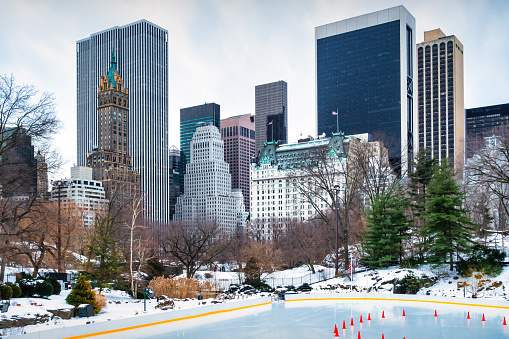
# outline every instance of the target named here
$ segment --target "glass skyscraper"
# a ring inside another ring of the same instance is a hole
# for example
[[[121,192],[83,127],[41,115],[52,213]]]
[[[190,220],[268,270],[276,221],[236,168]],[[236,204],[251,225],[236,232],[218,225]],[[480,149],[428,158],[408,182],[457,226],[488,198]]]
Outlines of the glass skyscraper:
[[[255,86],[255,99],[256,151],[263,149],[265,142],[272,141],[279,141],[285,144],[288,140],[287,118],[288,114],[287,89],[287,83],[281,80],[276,82],[265,84]]]
[[[190,160],[190,156],[191,152],[190,147],[191,141],[196,130],[200,125],[200,123],[209,123],[220,129],[220,105],[213,103],[204,103],[206,104],[181,109],[180,112],[180,164],[181,168],[179,177],[180,181],[180,192],[184,194],[184,176],[186,172],[186,165]]]
[[[321,26],[315,28],[316,48],[317,134],[326,133],[329,137],[334,132],[342,131],[349,135],[367,133],[373,136],[383,138],[393,164],[400,165],[405,172],[413,155],[413,83],[415,18],[402,6],[396,7]],[[338,116],[331,114],[338,111]]]
[[[168,198],[169,179],[168,156],[168,31],[145,20],[141,20],[124,26],[111,28],[94,34],[77,42],[77,163],[84,167],[87,155],[98,147],[97,94],[100,78],[108,69],[113,50],[117,58],[118,71],[122,76],[129,94],[129,152],[133,158],[133,169],[141,174],[141,189],[146,198],[145,205],[149,222],[166,222],[170,220],[170,214]]]

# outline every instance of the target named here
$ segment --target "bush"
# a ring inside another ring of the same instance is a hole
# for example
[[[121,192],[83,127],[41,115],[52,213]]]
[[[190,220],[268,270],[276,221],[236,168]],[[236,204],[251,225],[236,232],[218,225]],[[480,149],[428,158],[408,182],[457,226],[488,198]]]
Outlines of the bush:
[[[90,282],[87,280],[85,276],[80,276],[76,283],[76,284],[72,290],[66,298],[67,303],[76,307],[82,304],[92,304],[94,309],[94,313],[97,314],[99,313],[101,309],[97,303],[95,297],[95,292],[92,290]]]
[[[13,294],[13,289],[9,286],[5,284],[0,284],[0,295],[2,300],[8,300],[12,298]]]
[[[188,298],[196,298],[199,291],[204,298],[210,298],[215,296],[214,291],[217,289],[213,282],[209,281],[200,281],[193,279],[182,277],[176,279],[160,277],[158,277],[151,280],[148,287],[154,292],[156,297],[163,295],[165,295],[171,298],[183,299]]]
[[[39,280],[36,282],[35,289],[35,294],[39,296],[40,297],[47,297],[52,295],[54,290],[53,291],[53,287],[51,283],[45,280]]]
[[[98,306],[101,310],[107,306],[107,298],[103,295],[99,293],[95,293],[95,300]]]
[[[22,279],[19,281],[19,285],[21,289],[21,296],[26,297],[32,297],[35,293],[36,295],[35,281],[31,279]]]
[[[53,288],[53,294],[55,295],[59,295],[61,291],[61,285],[56,279],[50,278],[44,279],[51,284]]]
[[[19,285],[15,283],[9,282],[7,282],[6,285],[11,287],[13,291],[13,298],[17,298],[21,297],[22,293],[22,291]]]
[[[461,276],[467,276],[472,271],[481,271],[488,276],[494,277],[502,273],[503,269],[503,264],[506,258],[506,254],[497,249],[493,249],[477,243],[473,248],[468,259],[464,260],[460,258],[459,262],[456,265],[456,269]]]

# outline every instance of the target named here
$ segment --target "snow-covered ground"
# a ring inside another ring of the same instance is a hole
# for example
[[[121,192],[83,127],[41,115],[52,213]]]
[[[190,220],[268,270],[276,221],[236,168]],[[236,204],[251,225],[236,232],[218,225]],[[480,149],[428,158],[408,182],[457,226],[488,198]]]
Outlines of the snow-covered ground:
[[[152,314],[171,311],[164,311],[154,308],[157,304],[156,300],[147,300],[145,313],[143,300],[134,300],[125,292],[105,289],[103,293],[108,301],[107,307],[98,315],[90,318],[74,318],[69,320],[51,319],[52,314],[48,310],[72,308],[72,306],[66,304],[65,299],[70,290],[63,290],[59,296],[52,296],[48,299],[36,298],[21,298],[11,299],[11,305],[7,313],[0,313],[0,322],[10,319],[23,318],[33,318],[47,315],[50,320],[41,324],[27,326],[23,329],[27,332],[34,332],[57,327],[78,325],[90,322],[100,322],[132,317],[144,314]],[[410,269],[392,268],[380,270],[374,270],[353,274],[353,281],[349,282],[351,277],[335,278],[315,283],[311,285],[315,291],[330,293],[346,293],[350,291],[376,293],[392,293],[394,287],[393,283],[394,279],[401,279],[411,272],[418,277],[429,277],[432,286],[422,288],[417,294],[422,295],[456,297],[463,297],[464,289],[458,286],[458,282],[476,283],[472,278],[462,278],[453,272],[449,272],[446,268],[435,270],[428,267],[422,267],[418,269]],[[506,290],[506,284],[509,289],[509,266],[497,278],[485,277],[484,287],[478,294],[478,298],[507,299]],[[333,269],[316,265],[316,274],[311,274],[307,266],[303,266],[289,270],[275,272],[265,278],[283,281],[288,281],[288,286],[293,279],[294,285],[298,285],[303,278],[316,277],[317,279]],[[203,303],[195,299],[175,300],[175,309],[198,307]],[[216,272],[209,280],[225,280],[238,279],[237,272]],[[206,273],[214,274],[214,272],[199,271],[198,276],[205,280]],[[1,334],[7,335],[11,333],[7,330],[0,330]],[[466,296],[471,297],[472,293],[466,289]],[[204,300],[205,304],[210,304],[213,300]],[[240,298],[247,298],[247,296],[240,296]],[[234,302],[233,299],[226,302]],[[15,329],[12,333],[16,333]]]

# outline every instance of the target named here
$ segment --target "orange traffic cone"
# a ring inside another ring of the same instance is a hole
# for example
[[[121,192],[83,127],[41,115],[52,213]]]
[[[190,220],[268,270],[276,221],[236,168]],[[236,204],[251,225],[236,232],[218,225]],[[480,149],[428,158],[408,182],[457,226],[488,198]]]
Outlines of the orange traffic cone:
[[[343,324],[343,325],[342,329],[346,329],[346,324],[344,319]]]
[[[434,318],[435,317],[437,317],[437,311],[435,310]]]
[[[402,316],[405,317],[406,315],[405,314],[405,310],[403,308],[403,312]]]
[[[361,339],[360,330],[358,333],[358,339]]]
[[[467,314],[467,318],[465,319],[471,319],[470,314],[469,316],[469,311]]]
[[[382,339],[384,339],[384,334],[382,334]]]
[[[338,329],[337,328],[337,327],[335,323],[334,334],[335,337],[339,337]]]
[[[360,323],[362,324],[363,323],[362,314],[360,317]]]
[[[483,322],[487,320],[485,320],[485,315],[483,314],[482,320]]]
[[[507,325],[506,320],[506,319],[504,316],[503,325]]]
[[[354,322],[353,318],[351,318],[351,322],[350,326],[354,326]]]
[[[384,312],[383,310],[382,317],[383,318],[385,318]]]
[[[371,321],[370,313],[368,313],[368,321]]]

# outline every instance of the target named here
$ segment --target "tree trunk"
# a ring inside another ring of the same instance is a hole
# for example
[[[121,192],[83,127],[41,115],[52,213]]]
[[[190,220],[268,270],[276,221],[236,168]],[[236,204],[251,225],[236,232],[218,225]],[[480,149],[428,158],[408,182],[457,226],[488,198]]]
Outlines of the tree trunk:
[[[4,282],[5,269],[6,265],[5,262],[5,258],[3,257],[1,258],[0,275],[0,281]]]

